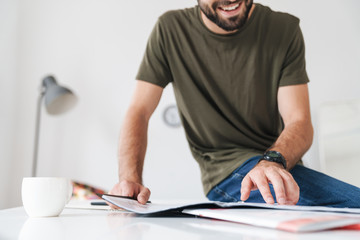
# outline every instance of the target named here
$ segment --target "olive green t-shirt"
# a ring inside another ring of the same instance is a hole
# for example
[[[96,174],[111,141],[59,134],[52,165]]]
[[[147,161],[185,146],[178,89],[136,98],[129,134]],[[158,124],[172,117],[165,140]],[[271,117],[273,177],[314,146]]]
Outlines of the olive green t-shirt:
[[[200,8],[196,6],[192,8],[167,12],[159,18],[150,36],[146,50],[136,79],[163,87],[172,82],[178,108],[182,122],[192,154],[200,166],[205,195],[217,184],[248,159],[261,154],[274,143],[283,129],[283,122],[278,109],[277,96],[278,88],[283,86],[308,83],[308,79],[305,67],[305,54],[303,37],[299,25],[299,19],[286,13],[274,12],[269,8],[256,3],[253,13],[247,22],[240,30],[233,34],[225,35],[215,34],[206,27],[201,19]]]

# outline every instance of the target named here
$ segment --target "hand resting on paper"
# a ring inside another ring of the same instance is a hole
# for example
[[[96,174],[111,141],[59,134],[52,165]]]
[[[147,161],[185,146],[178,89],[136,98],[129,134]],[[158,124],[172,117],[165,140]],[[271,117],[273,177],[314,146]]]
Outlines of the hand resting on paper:
[[[294,205],[298,202],[299,198],[299,187],[290,173],[286,170],[285,170],[281,164],[272,162],[264,161],[260,161],[244,178],[241,185],[241,200],[246,201],[249,197],[250,191],[259,189],[260,192],[265,202],[269,204],[273,204],[274,200],[269,187],[269,183],[272,184],[275,192],[276,198],[278,204]]]
[[[149,189],[143,186],[142,184],[135,182],[124,180],[123,180],[118,183],[114,185],[114,186],[109,193],[109,194],[123,196],[130,197],[137,200],[138,202],[142,204],[146,204],[149,198],[151,193]],[[111,204],[108,204],[113,208],[118,208],[118,207]]]

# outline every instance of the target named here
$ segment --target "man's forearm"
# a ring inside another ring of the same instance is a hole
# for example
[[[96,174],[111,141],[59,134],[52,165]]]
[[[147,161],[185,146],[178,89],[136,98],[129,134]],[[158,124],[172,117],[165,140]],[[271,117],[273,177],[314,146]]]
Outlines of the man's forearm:
[[[125,121],[121,130],[119,145],[118,155],[119,167],[118,171],[119,173],[119,181],[125,180],[140,183],[142,183],[142,175],[144,160],[147,144],[147,137],[148,119],[140,114],[136,114],[135,112],[129,111],[126,116]]]
[[[145,205],[150,196],[150,190],[142,184],[142,176],[145,154],[147,146],[147,132],[149,120],[160,100],[163,91],[162,87],[143,81],[137,80],[135,90],[128,111],[127,111],[121,131],[119,143],[118,157],[119,165],[118,171],[119,175],[119,180],[110,191],[111,194],[130,197],[137,199],[139,203],[144,204]]]
[[[302,121],[298,121],[290,123],[286,126],[281,134],[274,144],[268,150],[274,150],[280,152],[284,156],[287,161],[287,168],[288,170],[295,166],[296,164],[310,147],[312,143],[313,137],[313,128],[310,120],[306,120]]]

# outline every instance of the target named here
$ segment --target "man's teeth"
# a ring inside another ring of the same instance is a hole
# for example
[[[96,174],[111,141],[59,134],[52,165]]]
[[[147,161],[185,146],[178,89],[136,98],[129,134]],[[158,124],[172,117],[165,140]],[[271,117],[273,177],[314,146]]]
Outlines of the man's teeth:
[[[239,3],[230,7],[221,7],[223,10],[228,11],[234,10],[239,7]]]

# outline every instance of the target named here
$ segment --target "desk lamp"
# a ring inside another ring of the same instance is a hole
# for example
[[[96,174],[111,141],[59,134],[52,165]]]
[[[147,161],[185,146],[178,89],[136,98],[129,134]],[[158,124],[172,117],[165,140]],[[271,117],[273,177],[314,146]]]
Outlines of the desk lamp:
[[[59,115],[66,112],[75,106],[77,99],[71,90],[62,86],[58,85],[54,77],[52,76],[46,76],[42,81],[39,95],[37,104],[36,125],[35,133],[34,150],[32,170],[32,177],[36,177],[37,164],[38,152],[39,139],[40,125],[41,107],[42,99],[44,98],[45,107],[48,113],[52,115]]]

